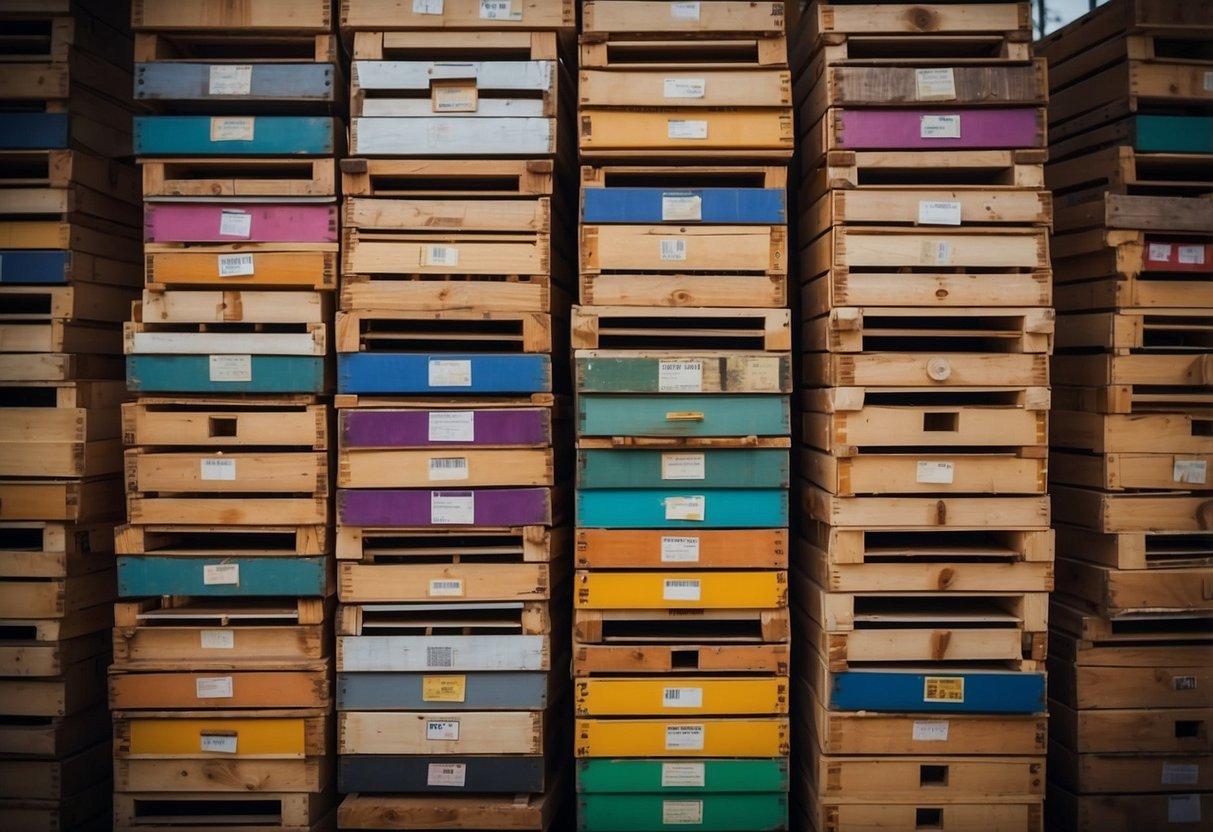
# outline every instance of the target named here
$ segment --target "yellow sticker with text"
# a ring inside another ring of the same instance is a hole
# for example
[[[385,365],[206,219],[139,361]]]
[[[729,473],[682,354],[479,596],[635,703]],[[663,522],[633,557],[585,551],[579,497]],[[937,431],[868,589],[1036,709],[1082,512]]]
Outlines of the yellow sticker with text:
[[[923,698],[924,702],[963,703],[965,698],[963,677],[937,677],[927,676],[924,681],[924,693]]]
[[[466,677],[462,675],[432,676],[428,675],[423,677],[423,684],[422,699],[427,702],[464,702],[466,691]]]

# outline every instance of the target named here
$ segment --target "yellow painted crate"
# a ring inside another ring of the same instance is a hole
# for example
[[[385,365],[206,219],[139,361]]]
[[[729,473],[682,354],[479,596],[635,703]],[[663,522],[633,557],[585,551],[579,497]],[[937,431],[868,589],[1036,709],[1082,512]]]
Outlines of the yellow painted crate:
[[[789,724],[787,718],[755,718],[751,719],[701,719],[692,721],[663,719],[578,719],[576,723],[576,743],[575,754],[576,758],[661,757],[720,757],[767,758],[786,755],[789,751]]]
[[[576,608],[583,609],[740,609],[775,608],[787,606],[787,572],[771,571],[658,572],[599,572],[579,571],[575,578]]]
[[[326,738],[329,731],[329,720],[327,710],[257,710],[210,713],[191,711],[114,711],[115,756],[123,758],[148,757],[211,757],[222,759],[257,757],[264,758],[296,758],[326,754]]]
[[[659,677],[623,678],[582,678],[574,681],[576,711],[579,716],[651,716],[722,715],[786,715],[788,711],[788,678],[775,676],[738,678],[672,677],[663,675]]]

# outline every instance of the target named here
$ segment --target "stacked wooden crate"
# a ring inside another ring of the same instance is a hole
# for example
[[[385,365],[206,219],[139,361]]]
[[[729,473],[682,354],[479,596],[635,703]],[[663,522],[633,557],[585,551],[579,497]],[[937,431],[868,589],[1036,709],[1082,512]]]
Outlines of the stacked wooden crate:
[[[1052,204],[1043,187],[1046,85],[1043,61],[1032,61],[1028,3],[857,6],[814,2],[796,44],[797,98],[803,142],[799,235],[804,357],[802,529],[791,580],[796,631],[796,801],[803,823],[815,830],[870,828],[1042,829],[1046,733],[1044,668],[1053,547],[1046,487],[1048,362],[1053,330],[1047,236]]]
[[[329,333],[338,259],[336,160],[342,128],[336,103],[344,96],[329,3],[323,0],[287,4],[258,0],[238,4],[144,0],[134,5],[135,98],[157,114],[135,118],[135,149],[143,170],[145,284],[126,329],[127,383],[138,399],[123,407],[128,523],[117,531],[119,601],[115,610],[110,696],[114,724],[116,829],[247,827],[300,830],[333,828],[334,816],[331,626],[334,593],[330,499]]]
[[[128,91],[131,79],[130,38],[123,33],[126,11],[119,2],[0,2],[0,307],[0,819],[10,829],[107,829],[110,783],[104,682],[109,656],[109,615],[114,595],[113,528],[122,511],[119,407],[125,395],[121,361],[121,326],[139,282],[138,185],[130,154]]]
[[[568,206],[572,80],[566,61],[575,9],[571,0],[423,0],[411,3],[345,0],[340,24],[353,53],[351,158],[342,162],[346,218],[340,309],[337,316],[339,459],[337,503],[339,580],[338,675],[339,826],[343,829],[550,829],[568,784],[559,760],[567,756],[569,540],[561,489],[568,474],[566,366],[552,357],[564,351],[572,276]]]
[[[789,624],[787,592],[791,358],[791,323],[787,303],[786,163],[792,152],[791,103],[783,2],[593,0],[583,5],[579,109],[582,167],[580,203],[580,300],[573,317],[574,379],[577,401],[577,510],[574,639],[578,829],[598,831],[677,828],[729,830],[787,829]]]
[[[1050,709],[1054,727],[1049,760],[1049,815],[1056,829],[1204,828],[1213,816],[1213,749],[1207,727],[1213,716],[1213,591],[1213,298],[1213,41],[1213,15],[1190,13],[1201,4],[1115,0],[1040,42],[1040,54],[1049,61],[1051,150],[1045,182],[1055,189],[1057,209],[1053,249],[1059,310],[1050,468],[1058,549],[1057,591],[1051,612]]]

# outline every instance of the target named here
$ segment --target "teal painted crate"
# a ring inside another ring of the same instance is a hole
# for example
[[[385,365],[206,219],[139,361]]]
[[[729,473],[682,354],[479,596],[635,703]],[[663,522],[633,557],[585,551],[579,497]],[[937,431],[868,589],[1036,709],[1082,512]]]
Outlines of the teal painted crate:
[[[619,353],[614,351],[578,351],[575,360],[576,390],[581,393],[656,393],[681,395],[740,393],[790,394],[792,387],[791,356],[786,353],[723,352],[711,354],[673,353],[663,356]]]
[[[606,490],[577,491],[577,525],[588,528],[653,529],[776,528],[788,526],[788,491],[781,489],[685,489],[657,489],[651,490],[614,489]]]
[[[790,399],[786,396],[740,395],[656,395],[652,396],[603,394],[599,395],[580,395],[577,399],[579,436],[681,437],[790,436]]]
[[[285,393],[318,394],[326,392],[328,386],[324,357],[259,355],[248,356],[168,355],[127,355],[126,364],[128,389],[135,392],[264,393]]]
[[[593,449],[578,451],[577,486],[581,489],[698,487],[713,488],[787,488],[789,484],[789,450],[779,449],[732,448],[722,449],[692,449],[667,450],[643,449]]]
[[[1213,154],[1213,116],[1201,115],[1180,116],[1160,115],[1137,115],[1131,121],[1132,146],[1140,152],[1190,153]]]
[[[620,759],[582,759],[577,761],[577,792],[582,793],[605,794],[662,793],[743,793],[786,792],[789,784],[789,764],[787,758],[765,759],[716,759],[694,760]]]
[[[767,830],[786,830],[788,826],[788,802],[786,793],[752,794],[722,793],[709,795],[687,795],[671,796],[646,794],[578,795],[578,829],[584,832],[654,832],[658,830],[705,830],[709,832],[763,832]]]
[[[168,116],[143,116],[134,118],[134,151],[136,155],[149,156],[198,155],[217,156],[326,156],[336,153],[334,139],[335,121],[328,117],[257,116],[257,117],[172,115]]]
[[[140,555],[118,557],[118,595],[125,598],[164,596],[235,597],[253,596],[302,597],[324,596],[328,594],[330,562],[328,557],[173,557]]]

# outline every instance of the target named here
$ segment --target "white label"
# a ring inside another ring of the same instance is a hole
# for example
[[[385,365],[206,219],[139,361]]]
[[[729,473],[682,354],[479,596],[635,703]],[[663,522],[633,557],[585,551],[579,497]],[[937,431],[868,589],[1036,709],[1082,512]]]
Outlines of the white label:
[[[685,261],[687,258],[687,249],[686,240],[678,238],[661,238],[659,242],[660,246],[660,251],[659,256],[661,261]]]
[[[962,203],[956,202],[919,201],[918,223],[924,225],[941,225],[958,226],[962,224]]]
[[[421,265],[451,267],[457,266],[459,262],[459,251],[457,247],[441,245],[424,245],[422,249],[422,260]]]
[[[916,741],[944,741],[948,740],[949,725],[948,721],[914,721],[912,728],[912,738]]]
[[[663,600],[684,601],[699,601],[701,597],[700,581],[696,579],[665,579],[663,583]]]
[[[705,767],[704,763],[662,763],[662,788],[696,787],[703,788],[706,784]]]
[[[238,141],[254,141],[255,119],[251,117],[212,117],[210,125],[210,141],[215,142]]]
[[[200,634],[200,645],[202,649],[234,649],[235,643],[234,632],[227,630],[202,630]]]
[[[459,722],[456,720],[427,720],[426,725],[426,737],[427,741],[457,741],[459,738]]]
[[[453,667],[453,647],[445,646],[426,646],[426,668],[449,668]]]
[[[951,484],[954,480],[954,464],[950,462],[934,461],[918,461],[916,472],[916,482],[927,484]]]
[[[704,750],[704,725],[671,725],[666,727],[665,746],[666,750]]]
[[[237,737],[233,735],[202,734],[200,738],[200,750],[204,752],[214,752],[232,754],[237,753]]]
[[[515,10],[513,0],[480,0],[480,18],[486,20],[509,20],[516,21],[524,19],[522,9]]]
[[[250,276],[254,275],[254,256],[250,254],[234,254],[230,255],[217,255],[218,277]]]
[[[430,458],[429,463],[429,480],[468,480],[468,460],[464,457],[450,457],[448,458]]]
[[[700,2],[674,2],[670,4],[671,19],[680,20],[689,20],[698,21],[700,18]]]
[[[1199,778],[1199,766],[1192,764],[1177,764],[1163,763],[1161,782],[1165,785],[1196,785]]]
[[[918,100],[951,100],[956,98],[956,92],[954,72],[953,68],[942,68],[938,69],[919,69],[915,70],[916,96]]]
[[[469,525],[474,523],[474,493],[457,493],[431,492],[431,523],[435,524],[456,525]]]
[[[236,481],[236,459],[201,459],[200,464],[200,479],[202,480]]]
[[[428,413],[428,441],[435,442],[474,442],[474,411],[436,411]]]
[[[414,14],[423,15],[442,15],[444,11],[444,0],[413,0],[412,9]]]
[[[1178,483],[1201,484],[1206,483],[1207,469],[1206,460],[1188,460],[1174,459],[1173,464],[1173,480]]]
[[[662,480],[705,480],[705,453],[663,453],[661,458],[662,474]]]
[[[246,239],[250,238],[252,217],[248,212],[237,210],[231,210],[223,209],[221,213],[219,235],[235,237]],[[249,256],[249,274],[252,274],[251,256]]]
[[[430,763],[427,769],[427,786],[440,786],[461,788],[465,786],[466,776],[466,764],[450,764]]]
[[[460,579],[434,579],[429,582],[429,596],[434,597],[460,597],[464,596],[463,581]]]
[[[1178,691],[1196,690],[1198,687],[1197,676],[1186,675],[1188,676],[1177,676],[1172,679],[1172,686],[1173,690]]]
[[[1213,92],[1213,71],[1208,71],[1204,73],[1203,84],[1204,91],[1209,92]]]
[[[926,139],[960,138],[960,115],[921,115],[920,120],[920,137]]]
[[[229,676],[223,677],[200,677],[196,679],[196,697],[200,699],[215,698],[233,698],[233,679]]]
[[[1150,243],[1148,249],[1148,259],[1151,261],[1166,262],[1170,260],[1172,251],[1172,247],[1170,244]]]
[[[1187,795],[1177,795],[1168,797],[1168,822],[1173,824],[1180,823],[1187,824],[1201,822],[1201,796],[1197,793]]]
[[[922,240],[920,247],[920,265],[933,266],[937,265],[941,266],[950,264],[950,243],[945,240]]]
[[[249,65],[212,65],[209,69],[209,75],[208,94],[214,96],[241,96],[248,95],[251,90],[251,79],[253,67]]]
[[[705,97],[706,87],[706,82],[704,78],[664,78],[664,98],[687,99],[699,99]]]
[[[1178,263],[1185,264],[1203,265],[1205,262],[1205,256],[1204,247],[1199,245],[1180,245],[1178,248]]]
[[[251,355],[209,355],[208,372],[209,380],[215,382],[252,382],[252,376]]]
[[[662,702],[664,708],[703,708],[703,689],[696,687],[677,687],[675,688],[664,688]]]
[[[663,800],[662,807],[662,818],[663,824],[674,825],[701,825],[703,821],[703,802],[696,800]]]
[[[661,360],[658,366],[658,383],[659,393],[702,392],[702,361],[667,361]]]
[[[696,495],[687,497],[666,497],[665,502],[665,520],[681,520],[702,522],[705,518],[706,508],[706,495]]]
[[[471,360],[465,359],[431,359],[428,363],[428,385],[432,387],[470,387],[472,383],[472,371]]]
[[[672,119],[668,121],[667,134],[669,139],[708,139],[708,124],[706,120],[680,120]]]
[[[239,585],[239,564],[216,564],[203,566],[203,585]]]
[[[661,562],[698,562],[700,542],[699,537],[661,537]]]
[[[691,193],[663,192],[662,197],[662,220],[669,222],[702,221],[702,199],[700,195]]]

